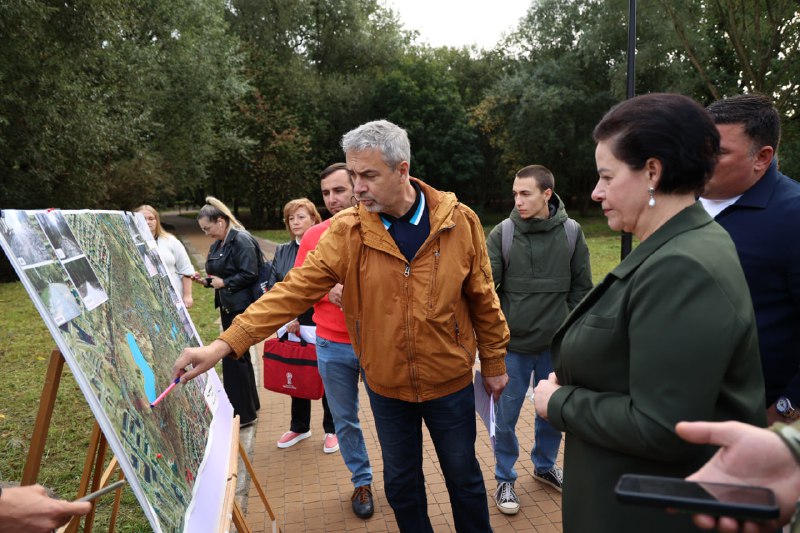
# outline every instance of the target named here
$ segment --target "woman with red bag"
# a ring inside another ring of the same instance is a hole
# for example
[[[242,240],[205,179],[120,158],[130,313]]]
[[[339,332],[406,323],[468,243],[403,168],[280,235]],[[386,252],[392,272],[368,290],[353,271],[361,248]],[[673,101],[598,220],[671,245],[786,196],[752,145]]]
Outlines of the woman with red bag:
[[[305,198],[292,200],[286,204],[283,211],[286,228],[294,237],[290,242],[279,245],[274,256],[272,273],[268,284],[269,288],[282,281],[288,272],[293,268],[302,237],[309,228],[321,222],[321,216],[312,202]],[[288,448],[311,436],[310,424],[311,412],[311,400],[292,396],[291,409],[291,419],[289,431],[285,432],[277,442],[278,448]],[[333,420],[325,395],[322,399],[324,413],[323,424],[325,436],[323,449],[325,453],[335,453],[339,448]],[[289,333],[300,336],[302,326],[314,326],[312,307],[301,316],[287,324],[286,328]]]

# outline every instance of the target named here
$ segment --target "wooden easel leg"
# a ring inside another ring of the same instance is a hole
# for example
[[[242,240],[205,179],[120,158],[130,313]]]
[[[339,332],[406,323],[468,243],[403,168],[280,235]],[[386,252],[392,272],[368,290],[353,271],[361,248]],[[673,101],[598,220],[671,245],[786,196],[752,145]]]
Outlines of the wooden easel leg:
[[[95,421],[95,425],[100,435],[97,453],[94,465],[91,492],[93,492],[99,489],[102,476],[103,463],[104,463],[106,451],[108,446],[105,438],[100,431],[99,426]],[[91,533],[93,529],[93,523],[95,516],[96,503],[93,503],[91,511],[86,516],[84,524],[84,533]]]
[[[121,501],[122,486],[115,491],[115,497],[111,514],[109,528],[108,533],[114,533],[115,531],[116,520],[118,516],[119,509]],[[121,480],[125,478],[124,474],[120,468],[119,470],[119,479]],[[116,457],[114,460],[116,461]]]
[[[89,485],[92,474],[92,467],[96,462],[96,458],[100,451],[101,445],[105,445],[105,440],[100,429],[99,425],[95,422],[89,444],[77,496],[79,498],[85,495],[89,492]],[[80,519],[76,520],[72,520],[66,530],[66,533],[77,533],[80,522]],[[94,504],[92,509],[86,517],[86,524],[89,524],[90,518],[93,522],[94,514]],[[102,466],[102,459],[99,464]],[[104,455],[104,446],[102,454]]]
[[[252,533],[252,531],[246,522],[243,514],[238,504],[239,503],[234,502],[232,514],[232,519],[233,523],[237,529],[238,533]]]
[[[21,482],[22,486],[36,483],[40,469],[47,438],[64,364],[64,358],[60,350],[54,349],[51,353],[30,446]],[[96,421],[95,422],[85,462],[77,497],[81,497],[88,493],[90,478],[92,482],[92,491],[106,485],[114,470],[119,468],[115,457],[101,475],[107,447],[107,443]],[[114,530],[120,502],[122,487],[116,490],[115,500],[109,527],[110,533]],[[95,503],[86,518],[83,533],[92,533],[95,508]],[[81,517],[75,517],[62,529],[69,533],[76,533],[80,525]],[[124,474],[120,471],[120,479],[124,478]]]
[[[60,351],[56,349],[51,352],[50,359],[40,400],[39,408],[28,454],[21,482],[22,485],[30,485],[36,483],[40,468],[47,437],[64,363],[64,359]]]
[[[247,471],[250,476],[251,481],[254,485],[258,493],[260,498],[264,504],[269,516],[271,520],[272,528],[273,533],[276,533],[281,530],[278,528],[275,516],[268,501],[267,497],[255,474],[254,470],[250,462],[246,452],[241,443],[239,443],[239,454],[242,459]]]

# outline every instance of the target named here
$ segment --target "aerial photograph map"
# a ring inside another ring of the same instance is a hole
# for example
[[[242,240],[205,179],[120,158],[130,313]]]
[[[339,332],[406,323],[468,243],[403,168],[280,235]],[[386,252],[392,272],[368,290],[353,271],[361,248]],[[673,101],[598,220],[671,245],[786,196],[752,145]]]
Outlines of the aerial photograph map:
[[[155,531],[185,531],[186,514],[194,499],[193,489],[206,452],[213,413],[205,397],[206,379],[198,379],[177,388],[151,409],[151,403],[170,385],[172,364],[184,346],[199,346],[197,335],[163,268],[148,267],[144,257],[160,262],[151,237],[131,213],[87,211],[25,211],[3,210],[0,219],[0,241],[53,334],[62,351],[132,486]]]

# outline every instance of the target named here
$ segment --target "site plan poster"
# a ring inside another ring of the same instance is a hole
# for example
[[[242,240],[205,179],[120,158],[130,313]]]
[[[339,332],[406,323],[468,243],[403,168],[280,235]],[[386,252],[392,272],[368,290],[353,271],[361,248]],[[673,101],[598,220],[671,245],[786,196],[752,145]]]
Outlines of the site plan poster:
[[[172,381],[171,366],[185,346],[200,346],[200,340],[184,305],[172,285],[142,215],[116,211],[4,210],[0,212],[0,243],[53,336],[155,532],[214,530],[210,525],[220,523],[231,444],[232,408],[214,371],[172,391],[154,409],[149,406]]]

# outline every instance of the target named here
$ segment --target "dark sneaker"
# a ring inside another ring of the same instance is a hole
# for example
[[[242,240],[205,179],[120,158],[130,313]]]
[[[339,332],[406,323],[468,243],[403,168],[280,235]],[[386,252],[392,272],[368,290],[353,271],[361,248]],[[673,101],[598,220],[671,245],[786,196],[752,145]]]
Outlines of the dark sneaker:
[[[513,487],[513,483],[509,482],[499,482],[495,494],[496,506],[501,513],[510,515],[517,514],[520,507],[518,498]]]
[[[541,482],[549,485],[560,492],[562,491],[563,479],[563,472],[561,468],[555,465],[552,469],[546,472],[542,472],[534,471],[534,478]]]
[[[352,502],[352,507],[354,514],[360,518],[366,519],[371,517],[374,512],[374,508],[373,499],[370,486],[366,485],[355,488],[354,492],[351,498]]]

